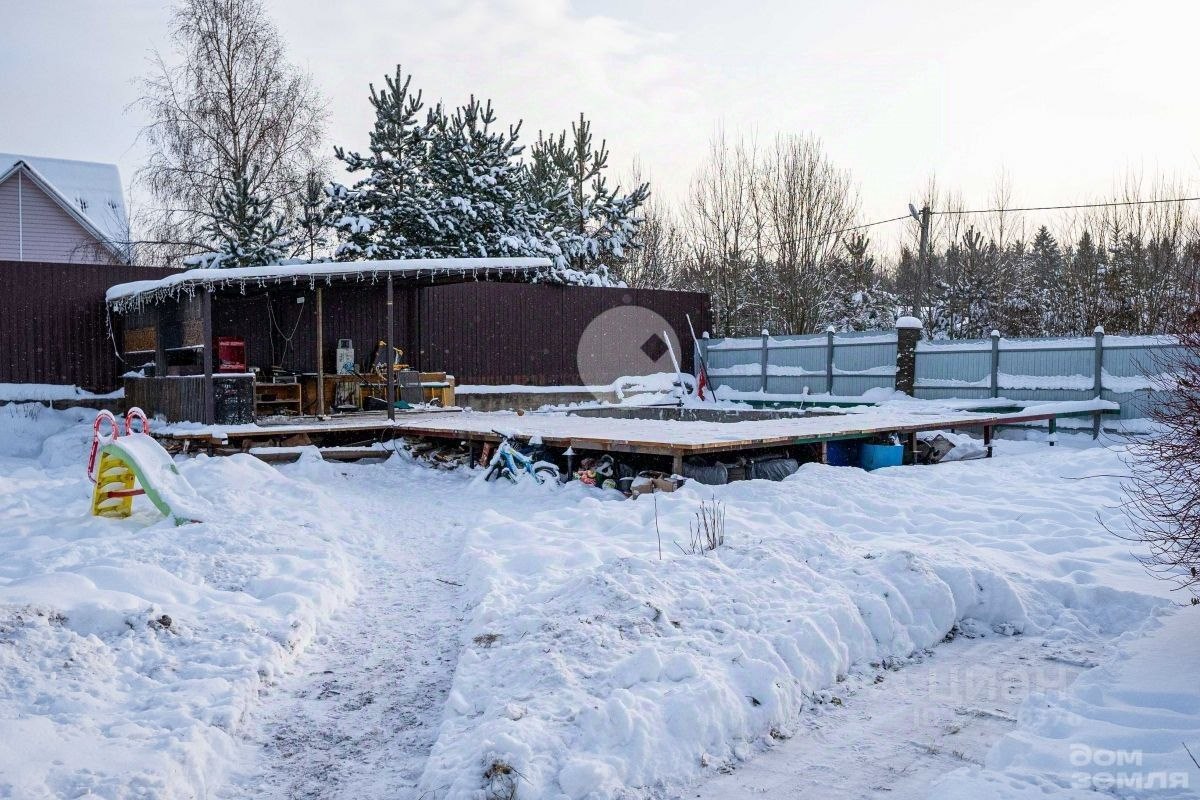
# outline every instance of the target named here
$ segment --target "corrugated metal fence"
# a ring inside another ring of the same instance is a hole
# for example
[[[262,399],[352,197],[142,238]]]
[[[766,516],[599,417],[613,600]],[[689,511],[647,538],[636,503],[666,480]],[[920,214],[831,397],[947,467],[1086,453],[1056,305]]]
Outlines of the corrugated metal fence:
[[[116,385],[119,372],[114,343],[109,332],[104,296],[108,286],[127,281],[157,279],[175,271],[122,265],[44,263],[0,261],[0,383],[31,383],[76,385],[92,391],[108,391]]]
[[[916,361],[916,396],[927,399],[1004,397],[1012,400],[1055,401],[1092,399],[1098,396],[1121,404],[1121,419],[1145,418],[1148,408],[1161,398],[1163,365],[1178,354],[1178,344],[1169,336],[1120,337],[1099,335],[1087,338],[958,340],[950,342],[923,341],[918,345]],[[857,396],[872,388],[893,388],[896,363],[896,339],[894,331],[710,340],[705,350],[712,383],[738,392],[789,395],[805,393]]]

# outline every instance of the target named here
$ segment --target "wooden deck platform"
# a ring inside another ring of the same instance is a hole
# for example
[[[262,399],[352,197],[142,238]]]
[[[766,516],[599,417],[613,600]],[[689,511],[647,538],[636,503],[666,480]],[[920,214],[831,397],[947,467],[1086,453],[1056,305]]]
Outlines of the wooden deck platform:
[[[390,422],[383,414],[249,426],[168,426],[153,435],[174,445],[173,449],[219,448],[222,452],[249,451],[252,447],[294,444],[306,438],[315,443],[361,444],[404,436],[472,442],[498,442],[502,434],[524,442],[534,441],[559,450],[640,454],[669,457],[679,470],[685,457],[823,444],[832,441],[895,435],[906,439],[914,449],[917,432],[951,429],[980,429],[989,452],[993,429],[1000,426],[1046,422],[1053,433],[1058,412],[1053,403],[1006,413],[985,413],[919,409],[907,410],[900,406],[865,408],[848,413],[803,414],[777,419],[728,422],[673,421],[584,417],[562,412],[540,413],[423,411],[402,414]],[[1080,413],[1079,404],[1063,404],[1062,414]]]

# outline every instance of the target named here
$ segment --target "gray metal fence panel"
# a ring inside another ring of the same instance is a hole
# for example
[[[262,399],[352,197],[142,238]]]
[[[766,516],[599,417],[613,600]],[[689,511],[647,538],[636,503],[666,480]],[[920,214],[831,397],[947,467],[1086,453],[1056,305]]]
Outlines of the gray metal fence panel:
[[[945,342],[921,341],[916,358],[916,396],[925,399],[983,399],[995,395],[1016,401],[1048,402],[1092,399],[1095,395],[1096,337],[997,340],[995,390],[993,386],[993,343],[991,339]],[[828,339],[826,335],[769,337],[766,354],[767,392],[780,395],[818,394],[828,392],[842,396],[858,396],[872,389],[894,387],[896,344],[894,332],[838,333],[833,338],[833,367],[832,386],[827,378]],[[1167,396],[1156,376],[1168,369],[1168,362],[1182,353],[1171,337],[1109,337],[1103,338],[1101,397],[1121,404],[1121,419],[1142,419]],[[713,340],[707,353],[713,384],[747,392],[759,392],[763,387],[763,338]]]
[[[991,340],[961,340],[950,343],[921,342],[918,347],[916,361],[916,393],[918,397],[928,397],[924,392],[932,390],[933,394],[929,399],[939,399],[956,396],[975,397],[986,397],[990,393],[989,380],[991,365]],[[946,388],[961,390],[983,389],[983,394],[971,392],[965,395],[945,394],[941,391]]]

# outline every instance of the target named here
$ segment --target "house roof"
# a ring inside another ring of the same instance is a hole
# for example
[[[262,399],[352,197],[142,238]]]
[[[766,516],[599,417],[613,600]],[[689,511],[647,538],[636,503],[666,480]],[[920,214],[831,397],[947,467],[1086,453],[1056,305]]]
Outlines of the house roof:
[[[43,183],[52,196],[87,227],[124,257],[129,237],[128,219],[120,175],[116,165],[110,164],[0,153],[0,180],[6,178],[18,164],[23,162],[31,173]]]
[[[288,284],[314,287],[318,284],[330,285],[336,282],[375,282],[390,275],[409,281],[458,282],[491,278],[523,278],[535,280],[550,273],[553,263],[547,258],[445,258],[307,263],[221,269],[193,269],[172,274],[158,280],[129,282],[112,286],[106,291],[106,302],[118,312],[150,303],[156,303],[183,293],[189,294],[201,288],[242,292],[249,288]]]

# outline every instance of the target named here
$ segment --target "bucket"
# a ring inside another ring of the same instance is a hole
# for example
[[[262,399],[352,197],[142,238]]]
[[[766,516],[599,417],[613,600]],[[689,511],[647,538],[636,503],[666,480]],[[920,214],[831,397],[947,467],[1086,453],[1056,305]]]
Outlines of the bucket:
[[[905,449],[903,445],[862,444],[860,452],[860,462],[863,469],[868,471],[886,467],[902,465]]]

